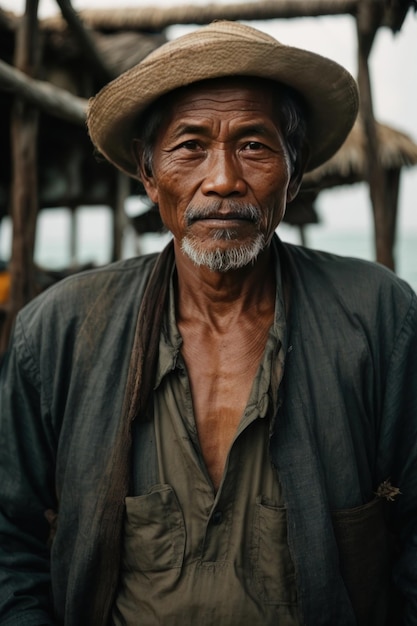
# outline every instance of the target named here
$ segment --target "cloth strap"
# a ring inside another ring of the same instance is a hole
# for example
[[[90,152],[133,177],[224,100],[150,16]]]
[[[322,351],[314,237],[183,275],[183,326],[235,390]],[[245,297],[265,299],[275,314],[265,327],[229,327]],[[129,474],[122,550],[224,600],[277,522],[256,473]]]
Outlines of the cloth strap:
[[[91,603],[86,612],[90,614],[84,622],[94,626],[104,626],[109,624],[118,582],[121,558],[123,532],[124,504],[130,488],[130,469],[132,434],[132,425],[135,419],[143,419],[152,394],[153,385],[157,363],[161,327],[174,260],[173,242],[171,241],[159,255],[148,281],[138,315],[129,367],[122,412],[115,438],[115,442],[102,479],[99,491],[101,518],[98,525],[99,529],[97,560],[95,567],[96,579],[94,583]]]

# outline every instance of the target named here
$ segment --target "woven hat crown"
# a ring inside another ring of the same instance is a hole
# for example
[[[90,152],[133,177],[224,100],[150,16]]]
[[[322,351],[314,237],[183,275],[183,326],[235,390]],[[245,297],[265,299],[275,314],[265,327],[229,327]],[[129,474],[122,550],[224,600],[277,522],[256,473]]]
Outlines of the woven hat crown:
[[[107,85],[90,101],[87,118],[89,132],[93,142],[101,153],[118,168],[136,178],[136,164],[132,150],[132,142],[140,115],[154,102],[163,95],[184,86],[205,80],[230,76],[265,78],[291,87],[302,95],[307,107],[307,136],[310,151],[309,170],[314,168],[332,156],[344,141],[356,118],[358,106],[358,95],[355,81],[347,71],[335,62],[312,52],[282,44],[271,36],[252,27],[235,22],[217,21],[165,44],[151,53],[142,61]]]

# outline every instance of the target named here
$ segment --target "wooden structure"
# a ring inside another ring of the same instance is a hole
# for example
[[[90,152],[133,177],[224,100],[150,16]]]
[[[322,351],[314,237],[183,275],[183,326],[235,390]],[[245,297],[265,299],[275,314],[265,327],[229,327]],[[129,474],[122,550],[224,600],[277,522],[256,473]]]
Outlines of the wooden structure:
[[[114,218],[112,259],[120,258],[122,234],[125,224],[124,201],[129,194],[138,193],[138,186],[94,153],[84,125],[88,98],[110,79],[135,64],[166,40],[164,36],[156,33],[125,32],[103,33],[96,31],[90,33],[81,26],[68,33],[59,28],[51,29],[36,19],[37,1],[31,0],[22,19],[0,11],[0,134],[2,149],[0,153],[0,219],[10,213],[13,221],[12,254],[8,269],[11,276],[11,286],[8,301],[2,304],[0,310],[0,354],[4,349],[17,311],[42,288],[35,274],[33,259],[36,219],[40,209],[55,207],[66,207],[74,211],[81,205],[106,205],[111,207]],[[81,35],[74,35],[74,31],[88,34],[88,43],[80,44]],[[65,4],[65,14],[75,16],[69,5]]]
[[[27,0],[25,15],[20,18],[0,10],[0,133],[2,143],[0,158],[0,215],[11,213],[14,227],[11,262],[11,294],[0,321],[0,353],[4,348],[11,325],[17,312],[35,293],[33,258],[36,217],[40,208],[66,206],[74,209],[81,204],[105,204],[111,206],[115,215],[113,259],[120,255],[119,242],[124,217],[123,206],[127,195],[140,192],[139,187],[106,164],[99,164],[94,158],[85,129],[86,100],[110,79],[137,62],[164,40],[163,29],[172,24],[204,24],[216,19],[252,20],[350,14],[356,20],[358,37],[359,79],[366,157],[362,174],[369,183],[374,213],[377,260],[393,268],[392,248],[395,219],[392,202],[386,199],[386,176],[380,158],[380,140],[373,115],[368,60],[376,32],[382,25],[398,31],[410,7],[416,7],[416,0],[266,0],[227,5],[179,6],[164,9],[140,8],[100,11],[85,10],[77,14],[72,8],[69,0],[57,0],[61,13],[58,17],[37,22],[38,0]]]
[[[295,201],[295,219],[290,215],[288,221],[300,227],[302,238],[304,225],[316,222],[314,204],[320,192],[325,189],[367,181],[368,177],[368,164],[367,139],[362,118],[360,115],[346,141],[335,155],[319,167],[304,176],[300,192]],[[401,173],[403,168],[417,165],[417,145],[406,134],[386,125],[376,123],[376,132],[378,143],[378,158],[382,173],[386,236],[387,254],[392,253],[395,241]],[[305,217],[305,222],[298,217],[298,204]]]

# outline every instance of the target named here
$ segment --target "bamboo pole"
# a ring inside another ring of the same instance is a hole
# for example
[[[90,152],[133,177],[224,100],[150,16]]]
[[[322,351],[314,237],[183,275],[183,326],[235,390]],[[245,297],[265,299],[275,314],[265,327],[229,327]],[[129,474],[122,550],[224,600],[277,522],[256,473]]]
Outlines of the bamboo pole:
[[[73,95],[64,89],[59,88],[45,81],[37,80],[32,78],[17,68],[12,67],[4,61],[0,60],[0,89],[13,92],[22,99],[47,113],[57,117],[74,123],[78,125],[85,125],[87,104],[87,100]]]
[[[37,214],[38,208],[36,147],[38,128],[38,111],[27,102],[18,97],[14,101],[11,117],[12,175],[11,211],[13,227],[13,233],[11,259],[9,267],[11,278],[10,296],[6,320],[2,329],[1,346],[4,349],[12,325],[18,312],[35,294],[33,257]],[[15,55],[15,63],[22,71],[33,75],[38,64],[39,47],[37,19],[38,0],[27,0],[25,13],[21,19],[17,32]]]

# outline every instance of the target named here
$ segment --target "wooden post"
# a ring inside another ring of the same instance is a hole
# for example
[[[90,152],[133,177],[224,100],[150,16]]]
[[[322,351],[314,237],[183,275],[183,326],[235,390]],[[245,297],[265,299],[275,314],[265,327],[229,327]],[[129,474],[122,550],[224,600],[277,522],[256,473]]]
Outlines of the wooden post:
[[[386,206],[387,210],[386,215],[388,244],[391,250],[393,250],[395,245],[397,226],[398,204],[400,186],[401,168],[396,169],[390,169],[385,172],[385,190]]]
[[[369,67],[368,62],[374,39],[381,22],[383,9],[382,5],[371,0],[364,0],[358,4],[357,22],[358,44],[358,80],[360,95],[360,109],[362,117],[365,137],[365,147],[367,155],[367,177],[373,210],[376,260],[394,270],[395,268],[393,249],[392,219],[396,217],[391,214],[391,203],[387,200],[386,191],[387,185],[386,176],[379,157],[380,152],[376,125],[374,116]]]
[[[114,206],[112,207],[113,211],[113,238],[112,261],[121,259],[122,254],[123,234],[127,224],[127,219],[125,211],[125,202],[130,190],[130,180],[126,175],[121,172],[116,172],[116,194]]]
[[[78,207],[74,205],[69,206],[70,220],[70,225],[69,248],[70,266],[76,267],[77,263],[78,249],[78,216],[77,211]]]
[[[7,317],[1,330],[0,351],[5,349],[10,331],[17,313],[35,294],[33,258],[38,200],[36,154],[36,147],[38,127],[38,111],[20,97],[16,97],[12,111],[11,118],[12,169],[11,212],[13,227],[12,249],[10,265],[11,283],[10,299],[8,304]],[[37,18],[38,0],[27,0],[25,13],[21,19],[16,38],[15,65],[22,71],[30,75],[34,75],[38,63],[39,49]]]

